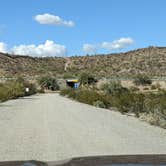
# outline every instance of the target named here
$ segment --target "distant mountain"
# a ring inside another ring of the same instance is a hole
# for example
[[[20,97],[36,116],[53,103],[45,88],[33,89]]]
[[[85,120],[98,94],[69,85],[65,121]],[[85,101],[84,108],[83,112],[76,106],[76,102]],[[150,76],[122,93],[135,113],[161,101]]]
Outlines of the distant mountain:
[[[138,74],[145,74],[151,76],[166,76],[166,47],[150,47],[127,52],[126,53],[110,54],[106,55],[84,56],[78,56],[66,58],[60,57],[51,58],[53,57],[41,58],[35,58],[27,56],[19,56],[0,53],[0,76],[35,76],[47,74],[53,75],[57,75],[58,77],[62,77],[65,75],[77,75],[81,72],[89,72],[99,77],[113,77],[117,76],[122,77],[132,77]]]

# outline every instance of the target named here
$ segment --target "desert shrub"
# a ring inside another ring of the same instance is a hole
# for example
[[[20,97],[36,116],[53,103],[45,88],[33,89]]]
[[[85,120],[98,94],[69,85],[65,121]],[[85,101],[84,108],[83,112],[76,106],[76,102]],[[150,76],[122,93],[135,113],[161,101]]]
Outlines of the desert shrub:
[[[44,89],[46,89],[54,91],[61,89],[60,88],[57,82],[56,78],[55,78],[48,76],[43,76],[45,77],[41,77],[38,81],[39,85]]]
[[[152,81],[148,76],[144,75],[138,75],[134,80],[134,84],[137,85],[143,85],[143,86],[147,85],[151,85],[152,83]]]
[[[21,77],[18,77],[16,81],[17,83],[21,84],[24,88],[24,96],[26,96],[33,95],[33,94],[37,93],[37,89],[35,84],[31,83],[30,82],[25,80]],[[29,90],[27,93],[25,90],[25,88],[28,88]]]
[[[101,90],[102,90],[107,94],[111,95],[120,94],[128,91],[128,89],[124,87],[119,83],[121,82],[113,81],[108,82],[110,83],[106,83],[101,86]]]
[[[157,89],[156,85],[151,85],[151,90],[153,90]]]
[[[96,83],[94,82],[98,82],[97,81],[94,76],[88,73],[82,73],[79,78],[80,84],[83,85],[90,85]]]
[[[99,107],[105,108],[114,107],[119,111],[122,113],[126,113],[129,112],[133,113],[137,116],[151,124],[160,126],[164,128],[166,128],[166,91],[162,90],[161,90],[156,93],[149,92],[147,93],[137,93],[130,91],[132,90],[126,91],[122,93],[114,93],[108,94],[90,90],[88,90],[84,88],[85,89],[79,89],[75,90],[71,89],[66,89],[61,91],[61,95],[65,95],[78,101],[81,102]]]
[[[37,90],[37,93],[45,93],[44,89],[42,88],[41,88]]]
[[[144,87],[143,90],[149,90],[149,88],[148,87]]]
[[[72,90],[71,88],[66,88],[68,89],[63,89],[60,91],[60,95],[65,96],[69,94]]]
[[[153,125],[157,125],[162,127],[165,128],[166,128],[166,101],[165,103],[166,99],[166,95],[165,91],[162,91],[158,93],[150,93],[145,95],[144,104],[144,111],[143,115],[141,112],[140,116],[141,114],[141,119],[142,119]]]
[[[135,86],[132,86],[132,88],[131,86],[129,90],[132,92],[140,91],[139,90],[139,88]]]
[[[73,90],[75,89],[63,89],[65,90],[61,90],[60,94],[64,96],[66,95],[67,96],[70,98],[72,98],[80,102],[86,103],[87,104],[94,105],[94,103],[98,101],[102,102],[105,107],[108,108],[110,105],[110,101],[109,97],[103,94],[97,93],[96,91],[81,89]]]
[[[64,89],[60,91],[60,95],[70,97],[68,98],[76,99],[78,91],[77,93],[77,90],[76,90],[72,88],[66,88],[68,89]]]
[[[25,96],[33,95],[33,94],[37,93],[37,90],[35,85],[31,83],[26,82],[25,84],[24,82],[24,87],[27,88],[29,88],[29,91],[27,93],[25,90]]]
[[[73,73],[65,73],[63,76],[64,79],[75,78],[75,74],[74,76]]]
[[[161,90],[161,85],[159,83],[155,83],[157,84],[151,86],[151,89],[156,89]]]
[[[30,84],[22,80],[17,80],[13,81],[8,81],[3,84],[1,84],[0,89],[0,100],[1,102],[4,101],[11,99],[16,99],[14,98],[22,97],[27,95],[31,95],[35,93],[36,93],[36,87],[32,84]],[[29,91],[28,94],[25,90],[26,87],[29,87]]]
[[[81,102],[92,105],[95,103],[93,102],[99,101],[103,102],[107,109],[110,105],[110,102],[108,97],[106,95],[98,93],[98,92],[90,90],[78,90],[77,92],[76,101],[77,99],[80,103]]]
[[[77,95],[77,93],[74,89],[70,89],[69,94],[68,92],[68,97],[74,99],[76,99]]]
[[[0,87],[0,99],[1,101],[5,101],[9,99],[13,99],[24,96],[24,88],[23,84],[20,83],[15,81],[9,81],[5,83]]]
[[[96,101],[92,104],[96,107],[103,108],[106,108],[105,104],[101,101],[97,100],[99,101]]]
[[[122,113],[132,112],[133,113],[138,117],[140,112],[144,112],[145,111],[144,106],[144,95],[139,93],[126,92],[122,94],[119,94],[112,96],[112,100],[111,101],[112,105],[118,109],[118,111],[120,111]]]
[[[159,91],[161,89],[161,85],[158,83],[157,82],[156,86]]]
[[[112,103],[114,107],[117,107],[119,111],[123,113],[127,112],[131,112],[135,113],[136,116],[139,116],[139,114],[144,112],[149,113],[154,113],[157,109],[158,111],[163,117],[166,117],[166,96],[164,92],[163,92],[159,94],[155,94],[151,93],[148,94],[138,93],[127,92],[120,95],[116,95],[112,97],[112,99],[111,103]]]
[[[140,119],[147,122],[152,125],[156,125],[166,129],[166,121],[165,117],[161,116],[159,112],[158,111],[154,112],[144,113],[140,115]]]

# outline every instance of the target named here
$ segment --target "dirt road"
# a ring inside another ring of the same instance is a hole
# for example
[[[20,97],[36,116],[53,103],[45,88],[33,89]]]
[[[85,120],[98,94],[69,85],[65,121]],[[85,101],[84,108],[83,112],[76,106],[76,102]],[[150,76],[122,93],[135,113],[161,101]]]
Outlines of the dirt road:
[[[142,122],[135,118],[119,114],[121,113],[106,110],[79,103],[66,98],[62,97],[57,94],[44,94],[42,95],[37,95],[21,99],[13,100],[0,104],[0,160],[24,160],[28,159],[49,160],[58,160],[77,156],[98,155],[125,154],[166,153],[166,130],[157,127],[151,126],[149,124]]]

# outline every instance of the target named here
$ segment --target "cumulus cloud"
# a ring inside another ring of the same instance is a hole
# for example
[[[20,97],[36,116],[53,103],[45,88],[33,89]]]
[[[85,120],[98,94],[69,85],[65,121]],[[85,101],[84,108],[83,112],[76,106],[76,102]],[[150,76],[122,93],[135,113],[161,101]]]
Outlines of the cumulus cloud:
[[[120,38],[119,40],[115,40],[112,42],[103,42],[101,45],[102,48],[110,50],[116,50],[125,48],[133,44],[134,42],[135,41],[131,38]]]
[[[11,53],[17,55],[26,55],[38,57],[45,57],[50,56],[48,57],[62,56],[66,56],[67,52],[67,50],[65,46],[63,45],[57,44],[53,41],[50,40],[46,40],[44,44],[34,45],[36,44],[26,45],[21,45],[15,46],[9,49],[7,48],[7,44],[0,42],[0,52],[7,53]]]
[[[9,52],[8,51],[7,48],[7,44],[6,44],[2,42],[0,42],[0,52],[5,53]]]
[[[117,50],[125,48],[133,44],[134,42],[134,40],[133,39],[128,37],[129,38],[121,38],[117,40],[115,40],[111,42],[103,42],[96,45],[88,44],[84,44],[82,50],[87,53],[94,53],[98,50],[96,49],[100,49],[102,48],[108,50]]]
[[[60,45],[53,42],[55,41],[47,40],[46,41],[44,44],[36,45],[33,44],[29,45],[23,45],[15,46],[11,49],[12,53],[19,55],[25,55],[38,56],[42,57],[51,56],[51,57],[58,56],[65,56],[67,52],[67,50],[65,46],[64,45]]]
[[[58,16],[47,13],[43,14],[40,14],[35,16],[34,18],[37,22],[41,24],[54,25],[60,25],[70,27],[72,27],[76,24],[72,21],[68,21],[64,20]]]
[[[96,47],[95,45],[89,44],[84,44],[82,49],[83,49],[84,52],[89,53],[96,53],[97,48]]]

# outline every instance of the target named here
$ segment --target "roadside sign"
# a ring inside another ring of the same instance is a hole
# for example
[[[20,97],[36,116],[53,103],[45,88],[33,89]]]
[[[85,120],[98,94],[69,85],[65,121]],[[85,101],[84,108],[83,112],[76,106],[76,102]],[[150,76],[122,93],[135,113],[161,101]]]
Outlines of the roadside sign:
[[[29,92],[29,88],[26,88],[25,91],[28,92]]]

